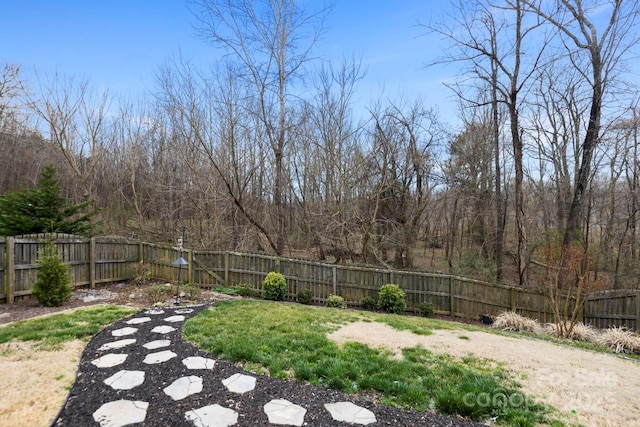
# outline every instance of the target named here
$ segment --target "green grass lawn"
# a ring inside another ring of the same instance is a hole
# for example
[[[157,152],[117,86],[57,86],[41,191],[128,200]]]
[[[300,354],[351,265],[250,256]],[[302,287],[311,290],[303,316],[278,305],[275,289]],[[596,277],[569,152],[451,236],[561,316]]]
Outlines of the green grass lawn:
[[[459,329],[462,335],[473,327],[431,319],[252,300],[240,300],[223,302],[189,320],[184,327],[185,337],[200,348],[231,362],[241,362],[254,371],[281,378],[294,378],[314,385],[325,386],[351,393],[360,393],[364,398],[377,399],[388,405],[423,411],[433,409],[445,414],[458,415],[478,421],[493,419],[499,424],[513,426],[533,426],[540,423],[554,423],[547,418],[552,409],[533,401],[522,394],[517,383],[501,365],[474,358],[455,359],[445,355],[436,355],[421,347],[403,349],[403,360],[393,359],[391,351],[371,348],[361,343],[348,343],[340,347],[326,338],[326,334],[338,329],[342,325],[359,320],[383,322],[397,329],[407,330],[427,336],[434,329]]]
[[[71,313],[61,313],[39,318],[19,321],[0,327],[0,343],[5,343],[12,340],[25,341],[38,341],[38,345],[44,349],[52,349],[64,342],[79,339],[89,338],[97,333],[104,327],[119,319],[134,313],[136,309],[118,306],[97,306],[77,310]]]

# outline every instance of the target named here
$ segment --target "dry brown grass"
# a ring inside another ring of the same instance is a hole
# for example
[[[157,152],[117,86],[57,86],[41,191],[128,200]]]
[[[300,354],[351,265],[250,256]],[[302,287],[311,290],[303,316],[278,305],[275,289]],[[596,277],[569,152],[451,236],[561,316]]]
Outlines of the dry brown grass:
[[[64,343],[58,350],[46,351],[35,348],[36,344],[24,342],[11,342],[0,345],[0,376],[3,380],[4,391],[0,403],[0,427],[13,427],[23,425],[36,426],[49,426],[65,401],[68,391],[74,382],[78,363],[85,345],[83,341],[77,340]]]

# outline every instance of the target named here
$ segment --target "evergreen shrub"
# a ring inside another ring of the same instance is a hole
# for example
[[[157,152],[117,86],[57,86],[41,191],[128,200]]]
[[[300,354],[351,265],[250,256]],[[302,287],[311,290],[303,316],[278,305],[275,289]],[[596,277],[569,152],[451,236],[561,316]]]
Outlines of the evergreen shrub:
[[[34,284],[32,291],[41,304],[48,307],[59,306],[72,297],[73,291],[71,284],[71,279],[68,266],[64,264],[62,258],[59,254],[55,245],[53,242],[49,242],[41,252],[39,259],[37,261],[39,268],[37,278]]]
[[[405,309],[405,292],[400,289],[397,284],[384,284],[379,291],[378,304],[379,308],[390,313],[399,314],[403,313]]]
[[[282,274],[273,271],[268,273],[263,283],[263,298],[267,300],[284,301],[286,296],[286,280]]]

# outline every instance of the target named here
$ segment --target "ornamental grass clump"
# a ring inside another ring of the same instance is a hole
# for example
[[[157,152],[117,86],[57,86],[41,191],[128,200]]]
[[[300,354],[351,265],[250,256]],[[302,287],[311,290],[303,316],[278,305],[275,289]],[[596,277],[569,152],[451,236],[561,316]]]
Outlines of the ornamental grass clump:
[[[48,307],[59,306],[72,297],[73,291],[71,284],[71,279],[68,266],[64,264],[62,258],[59,254],[55,245],[53,242],[49,242],[41,252],[40,257],[36,262],[39,266],[37,278],[32,291],[41,304]]]
[[[592,342],[596,342],[599,334],[599,331],[590,325],[586,325],[581,322],[577,322],[574,326],[569,334],[566,338],[579,341]],[[546,323],[543,328],[543,332],[554,336],[558,336],[558,325],[554,323]],[[567,327],[565,324],[565,329]]]
[[[496,317],[491,327],[505,331],[522,331],[538,333],[542,332],[543,329],[537,320],[527,318],[511,311],[501,313],[501,314]]]
[[[396,285],[394,284],[384,284],[379,291],[378,304],[379,308],[393,314],[400,314],[404,312],[406,304],[405,303],[405,292]]]
[[[640,336],[622,327],[612,327],[614,328],[609,328],[600,332],[595,340],[595,343],[602,345],[617,353],[640,354]]]
[[[268,273],[264,280],[263,285],[263,298],[267,300],[284,301],[286,296],[286,286],[287,288],[286,280],[282,274],[273,271]]]

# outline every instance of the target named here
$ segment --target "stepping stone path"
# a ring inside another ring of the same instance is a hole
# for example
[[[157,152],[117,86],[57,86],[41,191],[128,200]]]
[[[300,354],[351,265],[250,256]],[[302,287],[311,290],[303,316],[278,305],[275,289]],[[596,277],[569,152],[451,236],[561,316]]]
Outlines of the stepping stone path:
[[[124,323],[131,325],[137,325],[149,322],[152,319],[149,317],[142,317],[138,318],[134,318]]]
[[[118,397],[100,405],[89,399],[90,405],[94,405],[91,414],[96,424],[102,427],[120,427],[144,422],[147,417],[147,411],[172,410],[164,403],[157,402],[160,398],[147,399],[134,396],[150,396],[143,391],[149,387],[154,387],[173,401],[180,402],[180,411],[176,405],[173,416],[182,414],[183,423],[199,427],[224,427],[236,425],[242,418],[242,405],[234,404],[234,400],[223,394],[218,400],[209,390],[206,398],[211,404],[202,407],[202,398],[195,399],[201,406],[189,408],[190,396],[199,396],[207,385],[212,387],[221,382],[227,392],[242,396],[253,392],[260,384],[259,378],[239,372],[215,381],[216,360],[196,355],[198,350],[194,347],[192,354],[185,354],[184,345],[179,349],[171,347],[174,340],[181,341],[173,332],[178,329],[169,325],[184,322],[195,310],[190,308],[150,309],[120,324],[138,326],[115,328],[102,332],[117,338],[94,350],[95,357],[87,356],[97,372],[83,373],[92,377],[91,384],[103,383],[111,389],[112,393],[95,391],[93,385],[85,392]],[[311,425],[304,420],[308,410],[325,411],[336,421],[357,425],[366,425],[376,423],[375,413],[349,402],[319,402],[312,408],[305,408],[303,404],[275,398],[263,405],[262,409],[270,424],[294,426]],[[168,336],[162,339],[148,340],[149,332]],[[145,338],[141,344],[135,336],[145,331]],[[101,353],[118,349],[119,353]],[[162,386],[150,386],[154,382]],[[63,418],[66,405],[61,412]],[[180,362],[172,362],[176,357]],[[163,368],[164,364],[173,368]],[[126,369],[128,365],[135,369]]]
[[[142,422],[145,420],[149,403],[140,401],[120,400],[103,404],[100,408],[93,413],[94,420],[104,427],[119,427]]]
[[[209,359],[201,357],[187,357],[182,361],[185,366],[189,369],[207,369],[211,370],[215,366],[215,362],[213,359]]]
[[[110,353],[98,358],[93,360],[94,361],[90,362],[99,368],[108,368],[116,366],[121,364],[127,359],[128,355],[126,354],[116,354]]]
[[[374,413],[365,408],[362,408],[350,402],[339,402],[337,403],[323,405],[331,414],[334,419],[338,421],[342,421],[354,424],[368,425],[377,422]]]
[[[201,377],[195,376],[189,376],[180,378],[175,381],[169,386],[164,389],[164,393],[170,396],[174,400],[180,400],[185,398],[193,394],[201,392],[203,388],[203,381]]]
[[[148,364],[156,364],[165,362],[177,356],[177,354],[169,350],[165,350],[157,353],[148,354],[143,361],[143,363]]]
[[[124,327],[126,328],[119,329],[112,331],[112,336],[117,337],[131,335],[137,332],[138,330],[137,328],[129,327]]]
[[[108,378],[104,380],[104,383],[110,386],[114,389],[119,390],[129,390],[137,386],[142,384],[144,382],[145,372],[143,371],[134,371],[122,370]]]
[[[164,326],[158,326],[152,329],[151,332],[161,334],[167,334],[176,330],[176,329],[170,326],[162,325]]]
[[[149,350],[152,350],[169,346],[171,344],[170,340],[165,339],[163,340],[157,340],[149,342],[143,345],[143,347]]]
[[[256,378],[251,376],[250,376],[237,373],[222,381],[223,385],[230,391],[234,393],[242,394],[246,393],[255,389],[256,382]]]
[[[285,425],[302,426],[306,412],[306,409],[298,405],[296,405],[285,399],[273,399],[264,406],[264,411],[267,415],[270,423]]]
[[[121,340],[110,343],[105,344],[98,349],[100,351],[116,349],[122,348],[135,343],[138,340],[134,339],[123,339],[125,340]]]
[[[225,427],[232,426],[237,423],[238,417],[238,413],[235,411],[216,404],[186,412],[185,417],[188,421],[191,421],[197,427]]]

